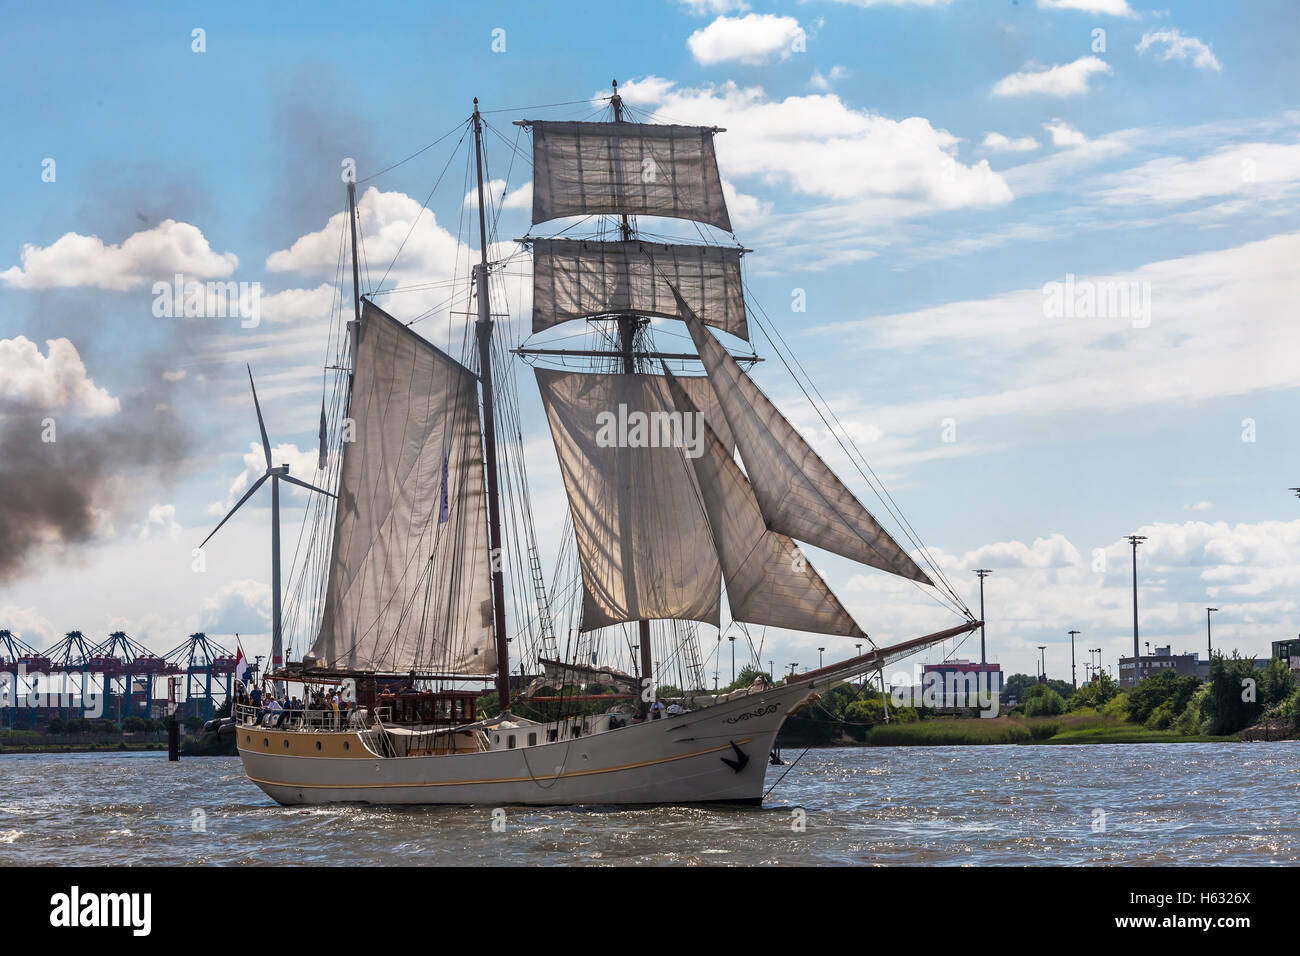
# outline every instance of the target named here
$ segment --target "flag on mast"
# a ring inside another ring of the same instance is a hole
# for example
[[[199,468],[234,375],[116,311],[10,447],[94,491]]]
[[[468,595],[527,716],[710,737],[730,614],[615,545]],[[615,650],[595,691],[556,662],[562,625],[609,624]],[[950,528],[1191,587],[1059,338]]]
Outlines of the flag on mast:
[[[237,656],[234,671],[235,680],[243,683],[250,669],[250,666],[242,650],[242,645],[238,645]]]
[[[318,470],[325,470],[327,463],[327,422],[325,410],[324,397],[322,401],[319,431],[319,447]]]

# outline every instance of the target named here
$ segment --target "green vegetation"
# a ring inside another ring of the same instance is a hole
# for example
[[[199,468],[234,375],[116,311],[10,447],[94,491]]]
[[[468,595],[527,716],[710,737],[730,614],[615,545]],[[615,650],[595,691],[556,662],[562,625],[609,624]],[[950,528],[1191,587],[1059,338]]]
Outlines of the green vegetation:
[[[997,718],[982,718],[972,711],[963,716],[889,707],[890,720],[886,724],[879,692],[856,693],[847,687],[839,687],[788,719],[782,741],[789,745],[841,744],[854,741],[876,746],[1189,742],[1233,740],[1239,732],[1261,721],[1272,740],[1300,730],[1300,689],[1285,662],[1274,661],[1261,671],[1235,653],[1230,657],[1215,655],[1208,682],[1167,669],[1152,675],[1125,693],[1109,675],[1101,674],[1076,691],[1063,681],[1040,682],[1030,675],[1014,674],[1006,682],[1007,695],[1021,702]]]
[[[1047,683],[1037,683],[1026,691],[1023,701],[1023,714],[1028,717],[1063,715],[1066,709],[1066,703],[1062,695]]]
[[[878,746],[901,746],[914,745],[931,746],[954,745],[1136,743],[1193,742],[1228,740],[1233,738],[1202,735],[1184,735],[1172,730],[1153,731],[1091,711],[1084,710],[1055,717],[1020,717],[933,719],[913,724],[893,723],[872,728],[866,738],[866,744]]]
[[[1211,662],[1207,692],[1200,704],[1205,729],[1212,734],[1230,734],[1238,732],[1253,724],[1275,708],[1281,714],[1288,710],[1293,717],[1296,704],[1290,703],[1296,692],[1295,678],[1284,661],[1275,659],[1262,671],[1257,671],[1251,658],[1241,658],[1235,650],[1230,658],[1217,653]]]
[[[1080,688],[1068,696],[1068,711],[1075,711],[1087,708],[1099,711],[1121,694],[1118,685],[1106,672],[1101,672],[1088,684]]]

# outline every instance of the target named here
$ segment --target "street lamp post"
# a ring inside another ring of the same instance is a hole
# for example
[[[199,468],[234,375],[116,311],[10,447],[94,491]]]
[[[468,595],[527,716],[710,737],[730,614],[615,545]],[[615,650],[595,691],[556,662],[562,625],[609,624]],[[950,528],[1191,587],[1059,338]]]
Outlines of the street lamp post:
[[[1075,659],[1075,637],[1082,632],[1075,630],[1070,630],[1069,633],[1071,640],[1071,650],[1072,682],[1076,691],[1078,687]]]
[[[981,656],[981,665],[987,664],[986,653],[985,628],[984,622],[985,618],[984,595],[984,578],[993,572],[988,569],[976,569],[974,573],[978,574],[980,584]]]
[[[1146,536],[1134,534],[1127,537],[1132,545],[1133,615],[1133,638],[1134,674],[1136,679],[1137,659],[1139,655],[1138,599],[1136,568],[1136,554],[1139,543],[1146,540]]]
[[[731,680],[734,685],[735,679],[735,637],[734,634],[727,637],[731,644]]]
[[[1040,681],[1045,682],[1046,680],[1045,665],[1045,645],[1039,645],[1038,648],[1040,651]]]
[[[1212,656],[1212,644],[1211,621],[1211,613],[1219,610],[1218,608],[1206,607],[1207,619],[1207,659]]]
[[[821,669],[823,665],[823,656],[825,648],[823,647],[818,647],[819,655],[819,669]]]

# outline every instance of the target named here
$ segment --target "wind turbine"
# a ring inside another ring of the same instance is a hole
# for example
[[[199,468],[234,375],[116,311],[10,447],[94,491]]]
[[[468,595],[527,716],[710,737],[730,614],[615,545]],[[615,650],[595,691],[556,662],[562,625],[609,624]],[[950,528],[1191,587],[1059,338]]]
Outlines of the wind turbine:
[[[258,490],[267,480],[271,479],[272,528],[271,549],[272,589],[272,672],[283,665],[281,618],[281,595],[279,482],[283,481],[332,498],[336,496],[325,490],[290,476],[288,465],[273,466],[270,446],[255,388],[250,365],[248,371],[266,464],[266,471],[252,485],[202,543],[200,548],[206,545],[220,529]]]

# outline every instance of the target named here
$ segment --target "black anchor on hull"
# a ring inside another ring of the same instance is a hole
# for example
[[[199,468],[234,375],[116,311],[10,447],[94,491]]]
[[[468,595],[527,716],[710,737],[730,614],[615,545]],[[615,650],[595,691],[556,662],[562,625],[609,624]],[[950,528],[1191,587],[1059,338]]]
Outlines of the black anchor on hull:
[[[738,774],[743,771],[750,759],[748,755],[733,741],[728,741],[736,756],[735,760],[725,757],[721,757],[722,762],[733,769],[734,772]]]

